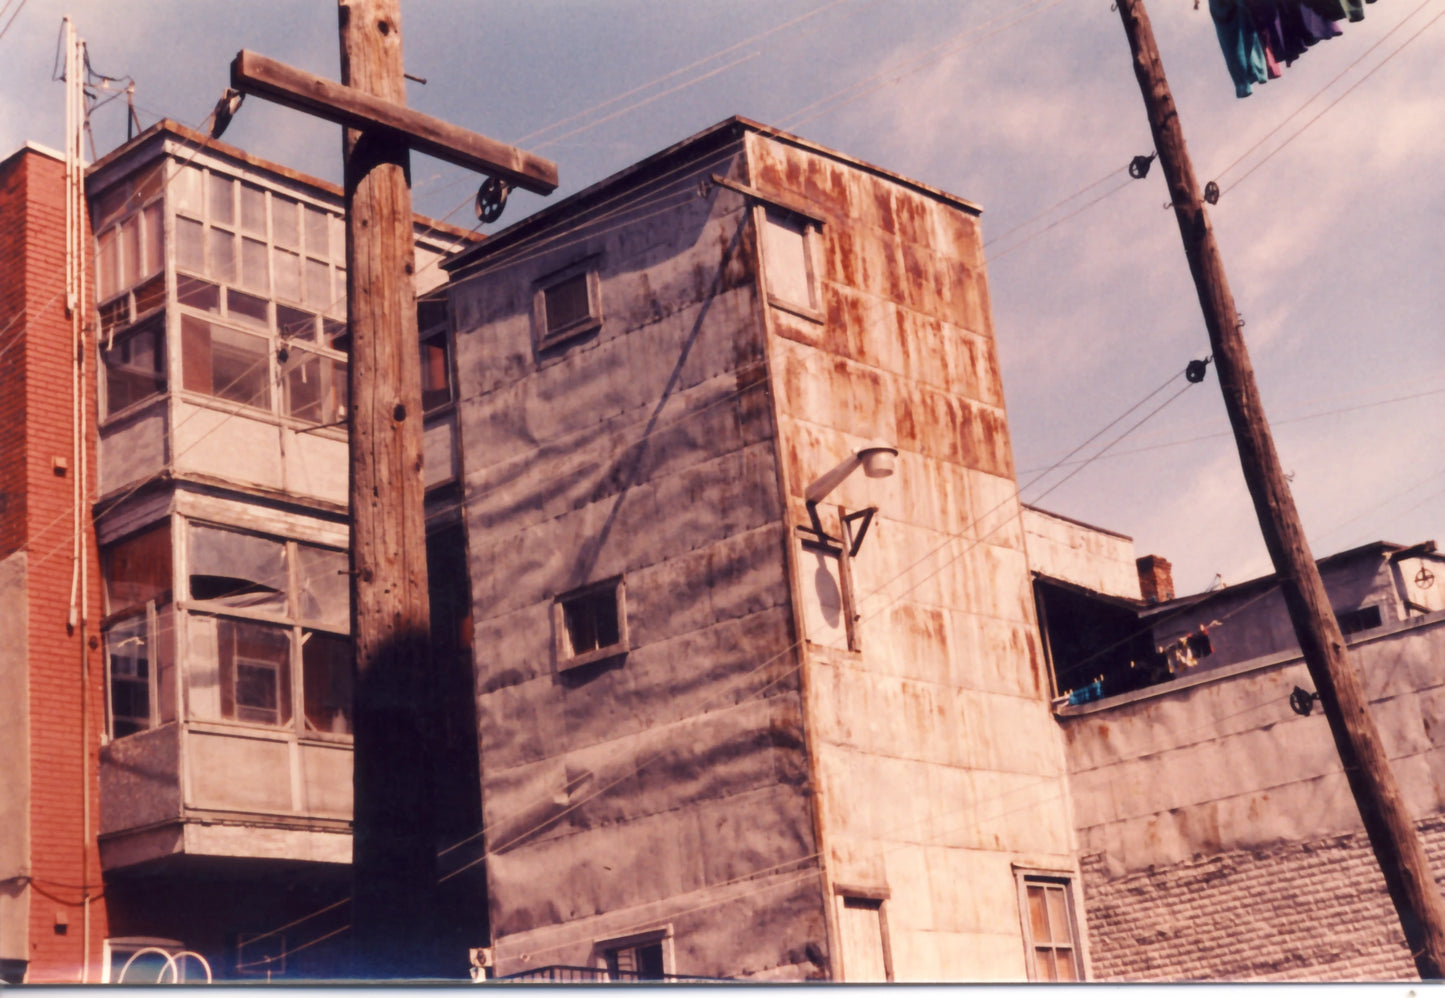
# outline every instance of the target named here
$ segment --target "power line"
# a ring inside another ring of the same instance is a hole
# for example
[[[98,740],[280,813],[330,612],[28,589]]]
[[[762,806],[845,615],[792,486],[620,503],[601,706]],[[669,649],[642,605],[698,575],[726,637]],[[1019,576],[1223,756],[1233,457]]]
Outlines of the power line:
[[[1380,62],[1307,121],[1283,142],[1272,150],[1224,190],[1226,191],[1235,189],[1257,170],[1271,159],[1366,81],[1424,32],[1445,16],[1443,10],[1398,46]]]
[[[1221,180],[1241,162],[1260,147],[1272,136],[1278,133],[1283,127],[1300,114],[1326,91],[1346,75],[1392,35],[1429,4],[1433,0],[1424,0],[1421,4],[1408,14],[1329,81],[1284,118],[1257,141],[1222,169],[1215,174],[1216,180]]]

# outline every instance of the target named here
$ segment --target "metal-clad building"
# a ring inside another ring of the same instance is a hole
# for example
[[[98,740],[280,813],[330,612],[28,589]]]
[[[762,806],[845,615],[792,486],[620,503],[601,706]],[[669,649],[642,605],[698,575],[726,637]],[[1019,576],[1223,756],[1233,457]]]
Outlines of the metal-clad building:
[[[614,972],[764,979],[944,980],[1082,976],[1086,966],[1064,759],[1038,640],[974,204],[749,121],[732,118],[528,218],[450,260],[464,519],[474,607],[476,678],[493,959],[502,977],[556,964]],[[896,451],[896,474],[851,469],[871,447],[870,459]]]

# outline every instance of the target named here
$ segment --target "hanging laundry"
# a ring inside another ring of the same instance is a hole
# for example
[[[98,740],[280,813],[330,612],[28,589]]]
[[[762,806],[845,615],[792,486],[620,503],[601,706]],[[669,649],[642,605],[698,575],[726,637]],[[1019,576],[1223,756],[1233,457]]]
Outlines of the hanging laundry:
[[[1223,55],[1238,97],[1249,96],[1254,85],[1276,78],[1312,45],[1343,33],[1337,22],[1363,20],[1365,4],[1377,0],[1210,0],[1210,12]]]
[[[1295,0],[1291,2],[1283,2],[1278,5],[1279,24],[1285,48],[1294,53],[1287,61],[1291,61],[1315,43],[1344,34],[1341,28],[1305,3]]]
[[[1253,84],[1266,82],[1270,79],[1262,39],[1247,8],[1241,0],[1210,0],[1209,8],[1228,70],[1235,84],[1237,97],[1243,98],[1251,93]]]

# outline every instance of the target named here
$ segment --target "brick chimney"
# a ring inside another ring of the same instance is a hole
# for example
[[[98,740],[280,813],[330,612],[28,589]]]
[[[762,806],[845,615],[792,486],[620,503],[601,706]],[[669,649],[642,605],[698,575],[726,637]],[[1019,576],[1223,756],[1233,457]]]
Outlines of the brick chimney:
[[[1153,554],[1140,557],[1136,560],[1142,598],[1149,604],[1171,600],[1175,597],[1171,569],[1171,563],[1162,557]]]

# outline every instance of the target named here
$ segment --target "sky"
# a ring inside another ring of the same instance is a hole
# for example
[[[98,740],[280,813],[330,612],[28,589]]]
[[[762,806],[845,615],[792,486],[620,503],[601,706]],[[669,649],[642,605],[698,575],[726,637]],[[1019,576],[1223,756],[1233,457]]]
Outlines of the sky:
[[[1271,572],[1212,370],[1202,385],[1184,381],[1183,367],[1210,349],[1160,169],[1131,181],[1124,168],[1153,147],[1119,16],[1105,0],[467,0],[402,0],[404,48],[410,106],[557,161],[563,197],[733,114],[743,114],[981,204],[990,293],[1018,477],[1025,502],[1133,537],[1137,553],[1169,558],[1180,595]],[[1217,180],[1223,196],[1210,211],[1280,455],[1316,557],[1379,539],[1408,544],[1445,537],[1445,23],[1445,0],[1382,0],[1247,98],[1235,97],[1205,1],[1149,0],[1149,10],[1199,180]],[[229,62],[242,47],[336,80],[340,72],[333,0],[0,0],[0,157],[29,141],[63,149],[64,91],[52,76],[62,16],[71,15],[97,72],[132,79],[142,128],[164,116],[200,128],[229,80]],[[223,141],[339,184],[339,128],[256,99],[243,106]],[[470,227],[477,176],[419,156],[412,171],[416,209]],[[99,155],[126,139],[125,96],[96,108],[91,122]],[[494,231],[544,206],[544,198],[515,192]]]

